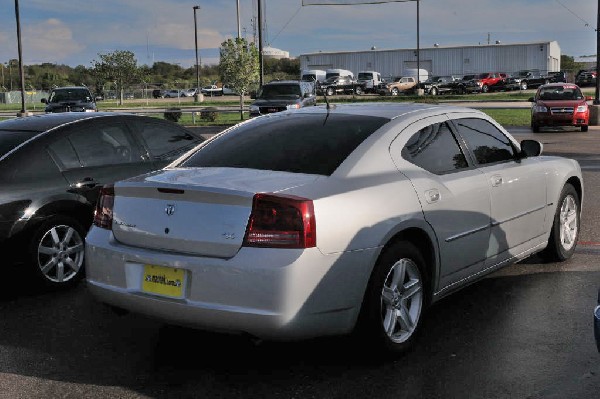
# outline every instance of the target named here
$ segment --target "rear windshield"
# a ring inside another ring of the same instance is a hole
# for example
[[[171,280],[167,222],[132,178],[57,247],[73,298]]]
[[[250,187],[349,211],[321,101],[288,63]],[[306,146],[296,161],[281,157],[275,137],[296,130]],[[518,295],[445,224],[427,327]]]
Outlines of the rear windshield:
[[[194,154],[182,163],[182,167],[229,167],[292,172],[310,174],[331,175],[356,147],[375,131],[390,119],[379,117],[340,114],[290,114],[263,118],[241,126],[204,145]]]
[[[14,131],[0,130],[0,158],[1,158],[13,149],[33,137],[40,133],[39,132],[21,131]]]

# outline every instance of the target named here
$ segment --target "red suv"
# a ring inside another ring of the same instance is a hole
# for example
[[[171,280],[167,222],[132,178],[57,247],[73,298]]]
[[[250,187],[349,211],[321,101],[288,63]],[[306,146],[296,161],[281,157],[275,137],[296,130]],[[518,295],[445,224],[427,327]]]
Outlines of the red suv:
[[[533,132],[539,132],[540,126],[571,126],[580,127],[582,132],[588,131],[589,117],[589,108],[587,102],[593,97],[587,97],[583,95],[579,87],[574,84],[556,83],[539,86],[535,96],[529,99],[533,103],[531,111],[531,127]]]

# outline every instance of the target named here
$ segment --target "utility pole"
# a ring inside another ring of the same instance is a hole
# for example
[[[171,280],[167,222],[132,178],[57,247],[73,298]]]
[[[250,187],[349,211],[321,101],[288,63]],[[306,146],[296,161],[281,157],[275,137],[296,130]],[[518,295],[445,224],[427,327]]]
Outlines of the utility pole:
[[[259,64],[260,78],[259,83],[259,87],[262,87],[264,78],[263,65],[263,51],[262,28],[263,24],[262,17],[262,1],[258,0],[258,36]]]
[[[200,9],[200,6],[195,5],[197,6],[193,6],[194,17],[195,47],[196,69],[196,90],[194,96],[194,102],[203,101],[203,96],[200,90],[200,73],[199,71],[200,67],[198,51],[198,43],[197,24],[197,20],[196,11]]]
[[[237,37],[238,39],[241,38],[240,21],[240,9],[239,0],[237,0]]]
[[[18,49],[19,63],[20,84],[21,96],[21,112],[16,116],[27,116],[25,105],[25,89],[24,72],[22,55],[21,36],[20,21],[19,8],[19,4],[18,0],[15,0],[15,9],[17,28]]]

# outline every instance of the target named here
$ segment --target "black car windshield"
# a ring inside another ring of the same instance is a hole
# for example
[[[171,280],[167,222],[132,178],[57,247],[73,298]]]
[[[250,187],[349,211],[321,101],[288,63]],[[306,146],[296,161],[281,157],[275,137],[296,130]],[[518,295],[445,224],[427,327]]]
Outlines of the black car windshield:
[[[26,141],[40,133],[38,132],[26,131],[20,131],[0,130],[0,159],[9,152],[20,145]]]
[[[351,115],[343,114],[296,114],[292,113],[257,120],[242,125],[200,147],[198,151],[181,163],[181,167],[222,167],[245,168],[325,175],[331,175],[356,147],[390,119],[380,117]]]
[[[258,96],[258,98],[288,97],[291,96],[300,97],[302,93],[299,85],[297,84],[274,84],[272,85],[267,85],[263,86]]]
[[[76,89],[57,89],[52,92],[49,99],[49,103],[57,103],[67,101],[92,101],[88,91],[84,89]]]
[[[538,94],[540,100],[554,100],[558,101],[563,100],[583,100],[584,96],[578,87],[572,86],[552,86],[541,88]]]

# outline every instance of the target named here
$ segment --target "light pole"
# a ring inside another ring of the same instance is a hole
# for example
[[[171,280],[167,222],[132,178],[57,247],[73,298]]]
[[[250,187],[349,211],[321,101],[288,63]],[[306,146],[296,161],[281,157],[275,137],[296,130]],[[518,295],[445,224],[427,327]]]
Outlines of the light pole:
[[[195,5],[197,6],[193,6],[194,16],[194,20],[195,42],[195,47],[196,69],[196,90],[194,96],[194,102],[203,101],[203,96],[200,91],[200,82],[199,78],[200,74],[199,69],[200,68],[198,50],[198,45],[197,22],[197,18],[196,11],[200,9],[200,6]]]
[[[20,20],[19,9],[19,4],[18,0],[15,0],[15,9],[17,29],[18,48],[19,64],[20,85],[21,97],[21,112],[16,116],[27,116],[25,104],[25,90],[24,73],[22,53],[21,36]]]

